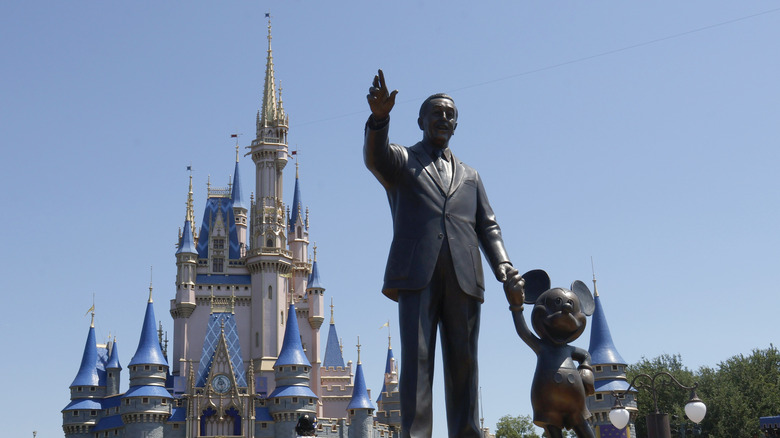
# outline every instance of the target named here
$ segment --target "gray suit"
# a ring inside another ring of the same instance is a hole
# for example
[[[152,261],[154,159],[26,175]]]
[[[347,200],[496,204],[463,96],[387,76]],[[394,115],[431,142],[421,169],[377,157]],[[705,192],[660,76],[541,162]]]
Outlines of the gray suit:
[[[385,272],[383,294],[398,302],[402,345],[401,392],[403,436],[431,436],[431,391],[437,326],[441,331],[449,431],[451,436],[479,436],[477,404],[478,392],[477,345],[480,305],[484,298],[484,278],[479,247],[481,247],[494,272],[500,264],[509,262],[500,231],[479,176],[474,169],[452,156],[452,181],[448,188],[442,181],[430,155],[420,142],[410,148],[388,143],[388,120],[377,122],[371,117],[365,129],[364,157],[366,165],[386,190],[392,214],[394,234]]]

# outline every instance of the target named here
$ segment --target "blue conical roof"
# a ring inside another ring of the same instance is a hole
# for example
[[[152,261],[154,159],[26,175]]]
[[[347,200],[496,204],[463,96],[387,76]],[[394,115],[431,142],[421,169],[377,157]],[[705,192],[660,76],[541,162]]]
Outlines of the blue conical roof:
[[[315,260],[312,265],[312,271],[308,278],[307,285],[307,289],[320,289],[324,290],[325,288],[321,283],[317,260]]]
[[[89,330],[87,339],[84,350],[80,367],[77,375],[71,385],[71,387],[78,386],[99,386],[99,376],[97,368],[98,355],[96,342],[95,331],[94,327],[91,326]]]
[[[334,322],[331,323],[329,328],[324,360],[322,364],[323,367],[345,367],[344,362]]]
[[[116,369],[122,369],[121,365],[119,361],[119,356],[117,344],[116,340],[113,340],[112,346],[108,362],[105,367],[107,369],[111,368]]]
[[[241,208],[246,210],[247,208],[243,201],[241,193],[240,181],[239,174],[239,164],[238,159],[235,166],[235,168],[233,180],[231,197],[233,202],[233,208]]]
[[[625,360],[619,354],[613,342],[601,302],[600,296],[596,293],[595,298],[595,309],[592,318],[592,324],[589,348],[589,352],[591,355],[591,363],[595,365],[608,364],[626,364]]]
[[[152,300],[149,299],[143,323],[141,335],[136,353],[129,364],[130,366],[139,364],[168,365],[167,361],[164,356],[159,342],[155,325],[155,317]]]
[[[388,347],[387,357],[386,359],[385,376],[393,371],[392,363],[393,365],[394,355],[391,347]],[[386,384],[383,380],[383,385],[377,400],[378,401],[382,400],[383,394],[387,391]]]
[[[184,230],[181,238],[179,244],[176,254],[184,253],[188,253],[197,254],[196,248],[194,244],[193,235],[191,224],[189,220],[186,220],[184,226]]]
[[[294,193],[293,201],[290,214],[289,221],[289,227],[291,230],[299,219],[299,216],[304,228],[306,227],[305,221],[303,216],[303,209],[302,200],[300,192],[299,179],[296,174]]]
[[[296,316],[295,308],[294,304],[290,304],[282,347],[277,360],[274,365],[274,367],[286,365],[302,365],[311,366],[311,365],[304,352],[302,347],[299,329]]]
[[[356,369],[352,397],[350,402],[347,407],[347,409],[373,409],[374,407],[368,396],[368,395],[361,363],[358,363]]]

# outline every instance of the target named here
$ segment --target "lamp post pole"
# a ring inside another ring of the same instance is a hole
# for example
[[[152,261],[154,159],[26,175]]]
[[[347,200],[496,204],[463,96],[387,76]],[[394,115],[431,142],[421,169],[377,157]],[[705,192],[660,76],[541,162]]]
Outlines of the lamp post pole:
[[[639,374],[633,378],[628,388],[644,389],[649,390],[653,398],[654,412],[646,416],[649,438],[671,438],[671,432],[668,414],[660,412],[658,406],[658,391],[661,387],[673,384],[682,389],[691,391],[691,396],[685,407],[686,415],[695,423],[701,422],[706,413],[706,407],[696,394],[697,383],[692,386],[683,385],[669,372],[662,371],[653,375],[645,374]],[[617,429],[624,429],[628,422],[629,414],[620,402],[620,396],[624,395],[626,391],[613,392],[616,403],[609,415],[612,423]]]

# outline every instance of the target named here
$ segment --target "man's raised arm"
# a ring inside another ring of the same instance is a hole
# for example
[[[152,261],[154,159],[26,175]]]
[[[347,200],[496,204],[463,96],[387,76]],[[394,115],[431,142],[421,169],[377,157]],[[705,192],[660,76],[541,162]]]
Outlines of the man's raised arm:
[[[402,159],[402,152],[393,150],[389,145],[388,134],[389,115],[394,105],[397,89],[390,93],[387,87],[382,70],[380,69],[374,79],[367,96],[367,100],[372,113],[366,125],[364,143],[364,160],[367,167],[385,188],[390,187],[393,173]]]

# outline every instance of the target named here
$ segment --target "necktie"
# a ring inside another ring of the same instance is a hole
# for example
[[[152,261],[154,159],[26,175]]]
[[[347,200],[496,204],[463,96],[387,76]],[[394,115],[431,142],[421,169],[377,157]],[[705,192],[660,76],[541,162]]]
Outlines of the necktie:
[[[451,184],[451,166],[447,159],[443,149],[436,149],[435,151],[436,159],[435,164],[445,190],[448,190]]]

